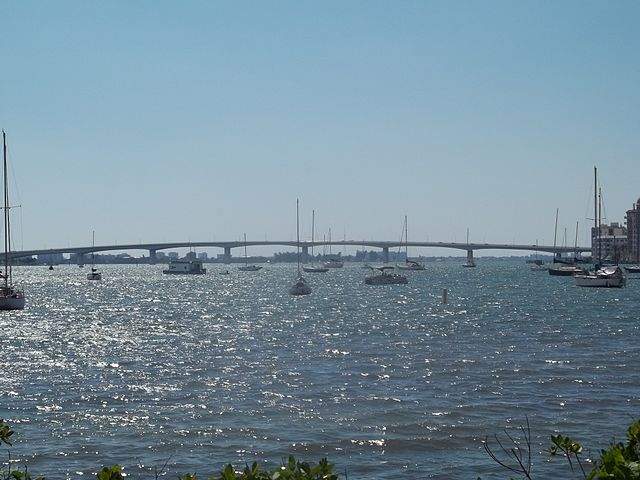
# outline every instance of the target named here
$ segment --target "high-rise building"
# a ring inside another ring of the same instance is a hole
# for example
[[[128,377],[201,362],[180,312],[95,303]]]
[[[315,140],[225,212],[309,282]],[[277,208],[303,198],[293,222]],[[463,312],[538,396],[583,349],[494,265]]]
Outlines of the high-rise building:
[[[627,234],[627,229],[616,222],[613,222],[609,225],[604,224],[600,225],[600,231],[598,236],[598,230],[594,227],[591,228],[592,242],[592,253],[595,259],[599,256],[602,260],[609,260],[617,262],[626,256],[628,243]]]
[[[627,241],[628,259],[634,262],[640,262],[640,197],[637,202],[632,206],[634,207],[626,212]]]

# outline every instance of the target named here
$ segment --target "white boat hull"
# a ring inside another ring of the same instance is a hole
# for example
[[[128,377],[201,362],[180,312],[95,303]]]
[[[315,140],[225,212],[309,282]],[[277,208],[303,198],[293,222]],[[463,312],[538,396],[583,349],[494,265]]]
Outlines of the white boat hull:
[[[407,264],[396,264],[396,266],[399,270],[410,271],[425,271],[426,269],[423,265],[417,264],[419,265]]]
[[[238,268],[239,271],[250,272],[258,271],[262,269],[262,266],[253,265],[249,265],[247,266],[243,266]]]
[[[596,276],[590,275],[575,275],[574,278],[577,286],[586,287],[613,288],[620,288],[624,287],[626,283],[624,278],[601,278]]]
[[[303,267],[303,271],[307,273],[327,273],[330,269],[326,267]]]
[[[623,288],[626,284],[626,278],[621,268],[617,267],[603,267],[595,272],[591,272],[586,274],[579,274],[574,276],[575,281],[577,286],[584,287],[615,288]]]

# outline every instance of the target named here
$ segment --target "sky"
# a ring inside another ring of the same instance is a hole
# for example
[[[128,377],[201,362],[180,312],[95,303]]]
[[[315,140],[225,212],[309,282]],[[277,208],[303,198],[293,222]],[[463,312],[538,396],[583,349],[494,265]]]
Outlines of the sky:
[[[0,58],[0,126],[7,130],[14,202],[23,206],[14,211],[14,245],[27,249],[90,244],[94,228],[97,244],[176,241],[234,240],[246,233],[249,239],[295,239],[295,198],[300,197],[303,237],[310,237],[311,211],[315,208],[318,233],[332,227],[334,238],[399,240],[404,214],[409,216],[409,240],[463,241],[468,227],[471,242],[552,244],[555,212],[559,207],[560,239],[566,227],[571,244],[576,221],[580,221],[580,244],[587,244],[594,165],[599,166],[607,220],[620,222],[640,193],[640,1],[561,1],[299,1],[256,2],[172,1],[51,2],[6,0],[2,4],[2,54]]]

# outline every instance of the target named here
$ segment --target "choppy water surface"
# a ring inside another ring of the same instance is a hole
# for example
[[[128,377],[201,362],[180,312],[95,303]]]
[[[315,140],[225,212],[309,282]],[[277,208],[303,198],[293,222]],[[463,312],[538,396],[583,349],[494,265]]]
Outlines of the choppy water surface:
[[[19,437],[12,454],[36,473],[46,473],[52,478],[82,478],[103,464],[122,463],[129,473],[147,472],[169,459],[171,473],[190,471],[210,474],[229,461],[240,463],[260,459],[274,463],[290,453],[311,461],[327,455],[351,479],[391,479],[410,472],[409,478],[502,478],[482,450],[481,439],[529,416],[539,452],[547,446],[548,435],[556,429],[575,435],[596,451],[637,416],[640,403],[639,307],[640,279],[622,290],[577,289],[571,280],[531,271],[519,261],[480,261],[477,269],[465,269],[455,262],[430,263],[426,272],[410,272],[409,286],[369,287],[363,284],[364,270],[354,265],[322,275],[309,275],[315,292],[307,298],[292,298],[286,293],[294,273],[290,265],[269,266],[257,273],[212,274],[221,267],[209,266],[211,274],[201,277],[162,276],[162,266],[105,266],[103,282],[85,281],[86,270],[73,267],[17,269],[29,296],[26,311],[0,314],[0,415],[15,425]],[[544,462],[542,454],[534,467],[538,473],[559,469],[561,464]],[[441,288],[449,288],[450,304],[440,305]]]

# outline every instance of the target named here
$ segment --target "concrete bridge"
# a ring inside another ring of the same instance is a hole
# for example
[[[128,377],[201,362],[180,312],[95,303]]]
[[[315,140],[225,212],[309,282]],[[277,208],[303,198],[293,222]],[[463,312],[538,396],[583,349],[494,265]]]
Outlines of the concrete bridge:
[[[311,247],[334,246],[349,246],[376,248],[382,249],[385,261],[389,261],[389,249],[407,246],[413,248],[445,248],[462,250],[467,252],[467,258],[473,261],[473,251],[478,250],[512,250],[541,252],[557,254],[591,252],[591,247],[566,247],[530,244],[499,244],[477,243],[433,242],[410,242],[367,240],[344,240],[340,241],[299,241],[302,252],[305,257]],[[83,264],[87,254],[95,252],[138,250],[145,250],[149,252],[150,261],[154,262],[158,251],[162,250],[180,248],[208,247],[221,248],[227,261],[231,260],[231,250],[235,248],[261,246],[282,246],[295,247],[299,244],[294,241],[232,241],[210,242],[199,242],[142,243],[138,244],[110,245],[101,245],[33,250],[15,251],[11,253],[11,258],[21,258],[52,254],[77,254],[78,264]],[[4,257],[3,253],[0,258]]]

